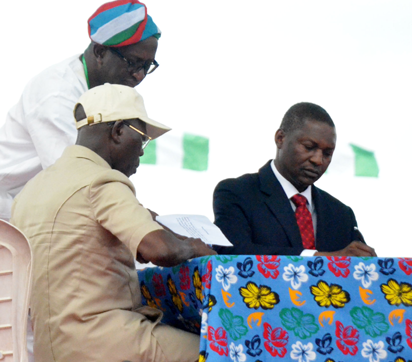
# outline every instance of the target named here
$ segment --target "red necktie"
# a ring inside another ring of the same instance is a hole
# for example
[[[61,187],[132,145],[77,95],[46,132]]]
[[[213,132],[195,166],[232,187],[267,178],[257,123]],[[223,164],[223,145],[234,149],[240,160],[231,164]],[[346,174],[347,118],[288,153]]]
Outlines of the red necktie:
[[[315,249],[313,223],[311,214],[308,209],[306,205],[308,200],[302,195],[296,193],[291,199],[296,206],[295,216],[297,221],[298,226],[300,230],[303,245],[304,249]]]

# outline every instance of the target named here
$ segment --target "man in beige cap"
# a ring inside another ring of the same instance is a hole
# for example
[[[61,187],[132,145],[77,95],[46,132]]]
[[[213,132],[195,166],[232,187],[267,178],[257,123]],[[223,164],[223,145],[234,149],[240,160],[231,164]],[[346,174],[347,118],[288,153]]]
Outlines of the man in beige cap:
[[[68,147],[54,165],[41,172],[26,185],[13,204],[11,221],[26,234],[31,244],[34,258],[33,269],[33,290],[31,304],[35,338],[34,349],[35,360],[43,362],[160,361],[194,361],[198,360],[199,336],[159,324],[161,311],[142,306],[140,290],[134,260],[165,266],[175,265],[191,258],[215,253],[198,239],[187,239],[173,234],[154,221],[150,212],[141,205],[135,196],[135,189],[128,177],[135,172],[147,143],[168,131],[168,127],[152,120],[147,116],[141,96],[131,87],[106,84],[92,89],[81,96],[74,110],[78,135],[76,145]]]

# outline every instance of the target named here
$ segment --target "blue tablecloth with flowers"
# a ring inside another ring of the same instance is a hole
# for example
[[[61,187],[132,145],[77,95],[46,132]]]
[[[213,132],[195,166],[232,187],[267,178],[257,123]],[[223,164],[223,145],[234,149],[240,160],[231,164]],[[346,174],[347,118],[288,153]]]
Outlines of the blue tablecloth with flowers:
[[[164,314],[163,322],[200,334],[200,361],[233,361],[237,362],[278,360],[305,362],[314,361],[331,362],[356,361],[375,362],[384,361],[399,362],[412,360],[412,258],[307,257],[287,256],[220,256],[197,258],[173,268],[149,268],[138,272],[143,296],[143,303],[162,310]]]

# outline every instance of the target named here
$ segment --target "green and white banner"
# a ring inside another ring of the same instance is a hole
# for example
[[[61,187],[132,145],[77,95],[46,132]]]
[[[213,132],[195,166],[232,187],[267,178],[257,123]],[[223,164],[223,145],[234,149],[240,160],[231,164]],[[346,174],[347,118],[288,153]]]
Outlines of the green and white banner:
[[[144,151],[144,155],[141,159],[141,163],[144,164],[161,165],[196,171],[205,171],[208,169],[209,149],[209,139],[203,136],[186,133],[181,133],[173,131],[153,141],[151,141]]]
[[[209,139],[203,136],[187,133],[181,133],[174,131],[167,134],[149,143],[145,150],[144,155],[141,159],[141,164],[159,165],[197,171],[207,171],[209,166]],[[377,178],[379,175],[379,167],[374,152],[350,143],[336,149],[333,158],[332,162],[327,171],[326,175],[342,175],[360,177],[368,177]]]
[[[337,148],[334,153],[332,162],[329,167],[326,174],[335,175],[345,175],[359,177],[367,177],[378,178],[379,174],[379,166],[374,152],[351,143]]]

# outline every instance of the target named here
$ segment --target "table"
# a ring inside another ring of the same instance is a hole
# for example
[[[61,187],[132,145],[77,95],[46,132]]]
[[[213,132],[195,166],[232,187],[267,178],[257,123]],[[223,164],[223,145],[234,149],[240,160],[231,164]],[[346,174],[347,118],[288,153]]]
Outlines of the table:
[[[138,272],[141,285],[143,303],[162,310],[164,314],[163,322],[201,335],[200,350],[200,361],[234,361],[238,362],[279,360],[304,362],[315,361],[358,361],[373,362],[386,361],[407,362],[412,360],[412,258],[309,257],[291,256],[230,256],[221,255],[194,259],[173,268],[148,268]]]

